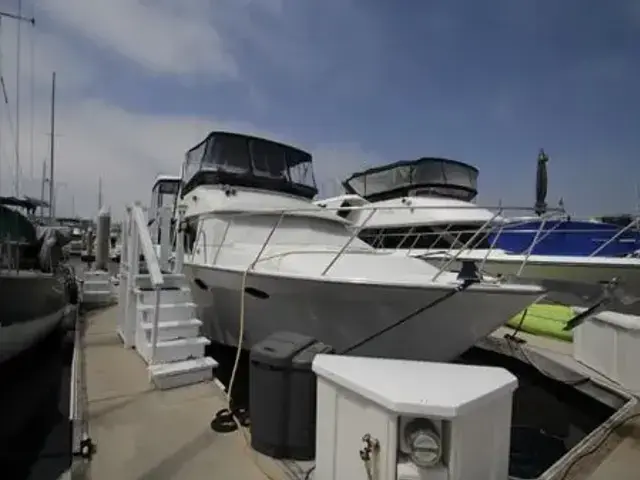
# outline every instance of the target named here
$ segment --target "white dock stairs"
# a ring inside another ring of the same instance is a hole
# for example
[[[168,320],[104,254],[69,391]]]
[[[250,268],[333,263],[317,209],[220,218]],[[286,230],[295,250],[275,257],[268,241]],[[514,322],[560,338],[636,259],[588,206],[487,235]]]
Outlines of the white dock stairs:
[[[190,290],[183,274],[164,274],[165,286],[161,287],[158,320],[158,335],[154,363],[152,363],[152,336],[156,289],[151,288],[148,275],[138,275],[134,292],[136,296],[136,314],[138,327],[136,333],[136,347],[139,353],[148,364],[150,380],[160,388],[171,388],[213,379],[213,370],[218,364],[213,358],[205,356],[205,349],[211,342],[200,334],[201,321],[196,317],[196,305],[192,302]]]
[[[100,270],[88,270],[84,272],[84,278],[82,284],[82,301],[91,306],[104,305],[115,302],[115,298],[110,274],[106,271]]]
[[[123,244],[119,289],[121,314],[118,332],[126,347],[134,347],[148,366],[149,379],[160,390],[213,380],[213,370],[219,365],[214,359],[205,355],[205,348],[212,342],[200,334],[202,323],[197,317],[197,310],[192,298],[190,289],[184,275],[178,272],[171,273],[161,272],[155,249],[152,245],[142,210],[137,205],[129,208],[125,227],[129,227],[128,241]],[[151,273],[140,273],[140,264],[132,260],[139,257],[140,247],[145,258],[144,262]],[[154,340],[154,324],[158,325]]]

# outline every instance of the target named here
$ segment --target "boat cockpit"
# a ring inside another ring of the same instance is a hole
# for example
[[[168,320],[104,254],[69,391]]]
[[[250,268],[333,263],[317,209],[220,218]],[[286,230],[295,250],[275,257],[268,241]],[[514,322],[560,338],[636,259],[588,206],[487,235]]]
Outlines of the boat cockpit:
[[[296,148],[270,140],[241,134],[226,132],[212,132],[199,144],[187,152],[183,168],[181,197],[201,185],[225,185],[252,188],[283,193],[305,198],[310,200],[318,193],[314,177],[311,154]]]

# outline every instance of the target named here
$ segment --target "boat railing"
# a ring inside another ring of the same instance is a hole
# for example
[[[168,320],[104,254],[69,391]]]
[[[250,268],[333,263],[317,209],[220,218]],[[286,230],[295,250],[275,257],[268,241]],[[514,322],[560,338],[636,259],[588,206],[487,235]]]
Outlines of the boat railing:
[[[136,285],[136,279],[140,272],[140,253],[142,255],[146,269],[148,273],[151,285],[155,292],[155,303],[154,307],[151,334],[151,348],[150,361],[153,365],[155,361],[158,339],[159,310],[161,290],[165,282],[158,257],[158,253],[151,239],[148,221],[140,203],[127,207],[123,230],[125,237],[122,245],[121,258],[121,281],[125,289],[125,300],[121,317],[123,322],[121,326],[122,334],[126,345],[132,346],[135,340],[137,316],[135,310],[134,292]]]
[[[317,215],[322,212],[355,211],[364,211],[364,220],[354,225],[344,243],[335,249],[335,253],[322,271],[321,275],[326,275],[346,252],[353,253],[371,253],[371,248],[351,248],[355,240],[362,234],[363,230],[381,228],[371,222],[377,212],[384,210],[408,210],[414,212],[418,210],[444,210],[443,206],[376,206],[370,204],[350,207],[325,207],[319,210],[317,206],[291,209],[257,209],[249,211],[235,212],[219,210],[200,215],[191,255],[201,251],[203,259],[207,264],[209,250],[213,251],[212,265],[217,264],[230,232],[237,219],[260,215],[269,215],[276,219],[249,268],[253,268],[258,262],[266,260],[263,255],[276,231],[281,225],[285,217],[292,216]],[[405,254],[410,255],[412,250],[424,250],[416,247],[418,240],[426,235],[435,235],[434,245],[446,236],[455,237],[453,241],[448,241],[447,249],[432,249],[445,254],[432,280],[436,280],[457,261],[464,252],[475,248],[478,243],[487,239],[489,235],[497,231],[488,248],[483,248],[484,253],[479,269],[483,269],[485,263],[496,247],[499,236],[506,224],[503,215],[509,212],[533,211],[527,207],[494,206],[496,207],[483,207],[493,213],[479,226],[457,230],[449,226],[438,232],[421,233],[411,229],[407,232],[397,233],[384,233],[380,238],[396,235],[402,239],[394,249],[384,249],[384,253],[394,253],[413,235],[413,240]],[[534,239],[525,254],[520,269],[520,274],[536,245],[557,228],[557,224],[546,231],[544,227],[548,221],[567,217],[564,211],[552,211],[544,216],[527,218],[517,221],[509,221],[508,225],[512,227],[530,222],[536,218],[541,220],[535,232]],[[219,240],[209,245],[207,239],[207,234],[204,222],[207,218],[222,216],[227,220]],[[296,253],[307,254],[319,253],[326,254],[331,249],[326,249],[315,251],[307,249],[296,249],[270,254],[269,259],[286,256]],[[445,207],[452,210],[478,210],[478,205]],[[395,226],[387,224],[387,229]]]

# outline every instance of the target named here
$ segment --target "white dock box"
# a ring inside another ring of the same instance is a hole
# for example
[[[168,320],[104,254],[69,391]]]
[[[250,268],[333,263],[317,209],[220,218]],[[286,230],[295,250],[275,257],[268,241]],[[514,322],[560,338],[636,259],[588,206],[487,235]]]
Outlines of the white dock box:
[[[585,365],[635,393],[640,392],[640,374],[638,370],[640,363],[640,316],[631,315],[608,311],[603,311],[588,318],[574,330],[574,358]],[[573,307],[576,312],[580,312],[585,309]]]
[[[312,367],[318,378],[317,401],[316,465],[314,480],[368,480],[368,471],[380,480],[416,480],[428,478],[432,480],[506,480],[508,476],[510,437],[513,393],[517,386],[517,378],[502,368],[330,355],[317,355]],[[367,446],[375,447],[368,452]]]

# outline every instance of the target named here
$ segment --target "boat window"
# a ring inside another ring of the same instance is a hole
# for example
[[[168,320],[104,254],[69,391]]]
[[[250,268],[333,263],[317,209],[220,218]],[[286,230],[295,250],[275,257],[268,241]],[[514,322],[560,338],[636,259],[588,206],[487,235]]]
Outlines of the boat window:
[[[215,139],[210,144],[211,146],[205,157],[203,165],[217,169],[222,167],[225,171],[237,173],[246,173],[250,168],[250,161],[249,146],[246,138],[239,136],[229,136],[223,139]]]
[[[187,152],[184,165],[182,171],[182,178],[186,181],[190,180],[202,167],[202,163],[207,146],[207,142],[201,142],[201,143],[189,151]]]
[[[289,179],[292,183],[311,186],[315,187],[316,186],[313,170],[311,156],[305,152],[293,150],[287,151],[287,160]]]
[[[287,170],[287,161],[285,151],[274,144],[258,141],[251,141],[251,155],[253,164],[254,172],[257,176],[263,176],[285,180]]]
[[[396,249],[455,249],[462,248],[473,236],[477,230],[477,226],[462,225],[448,226],[428,226],[422,225],[411,227],[410,226],[366,229],[359,235],[361,239],[375,248]],[[490,243],[486,235],[478,235],[468,248],[479,249],[490,249]]]

